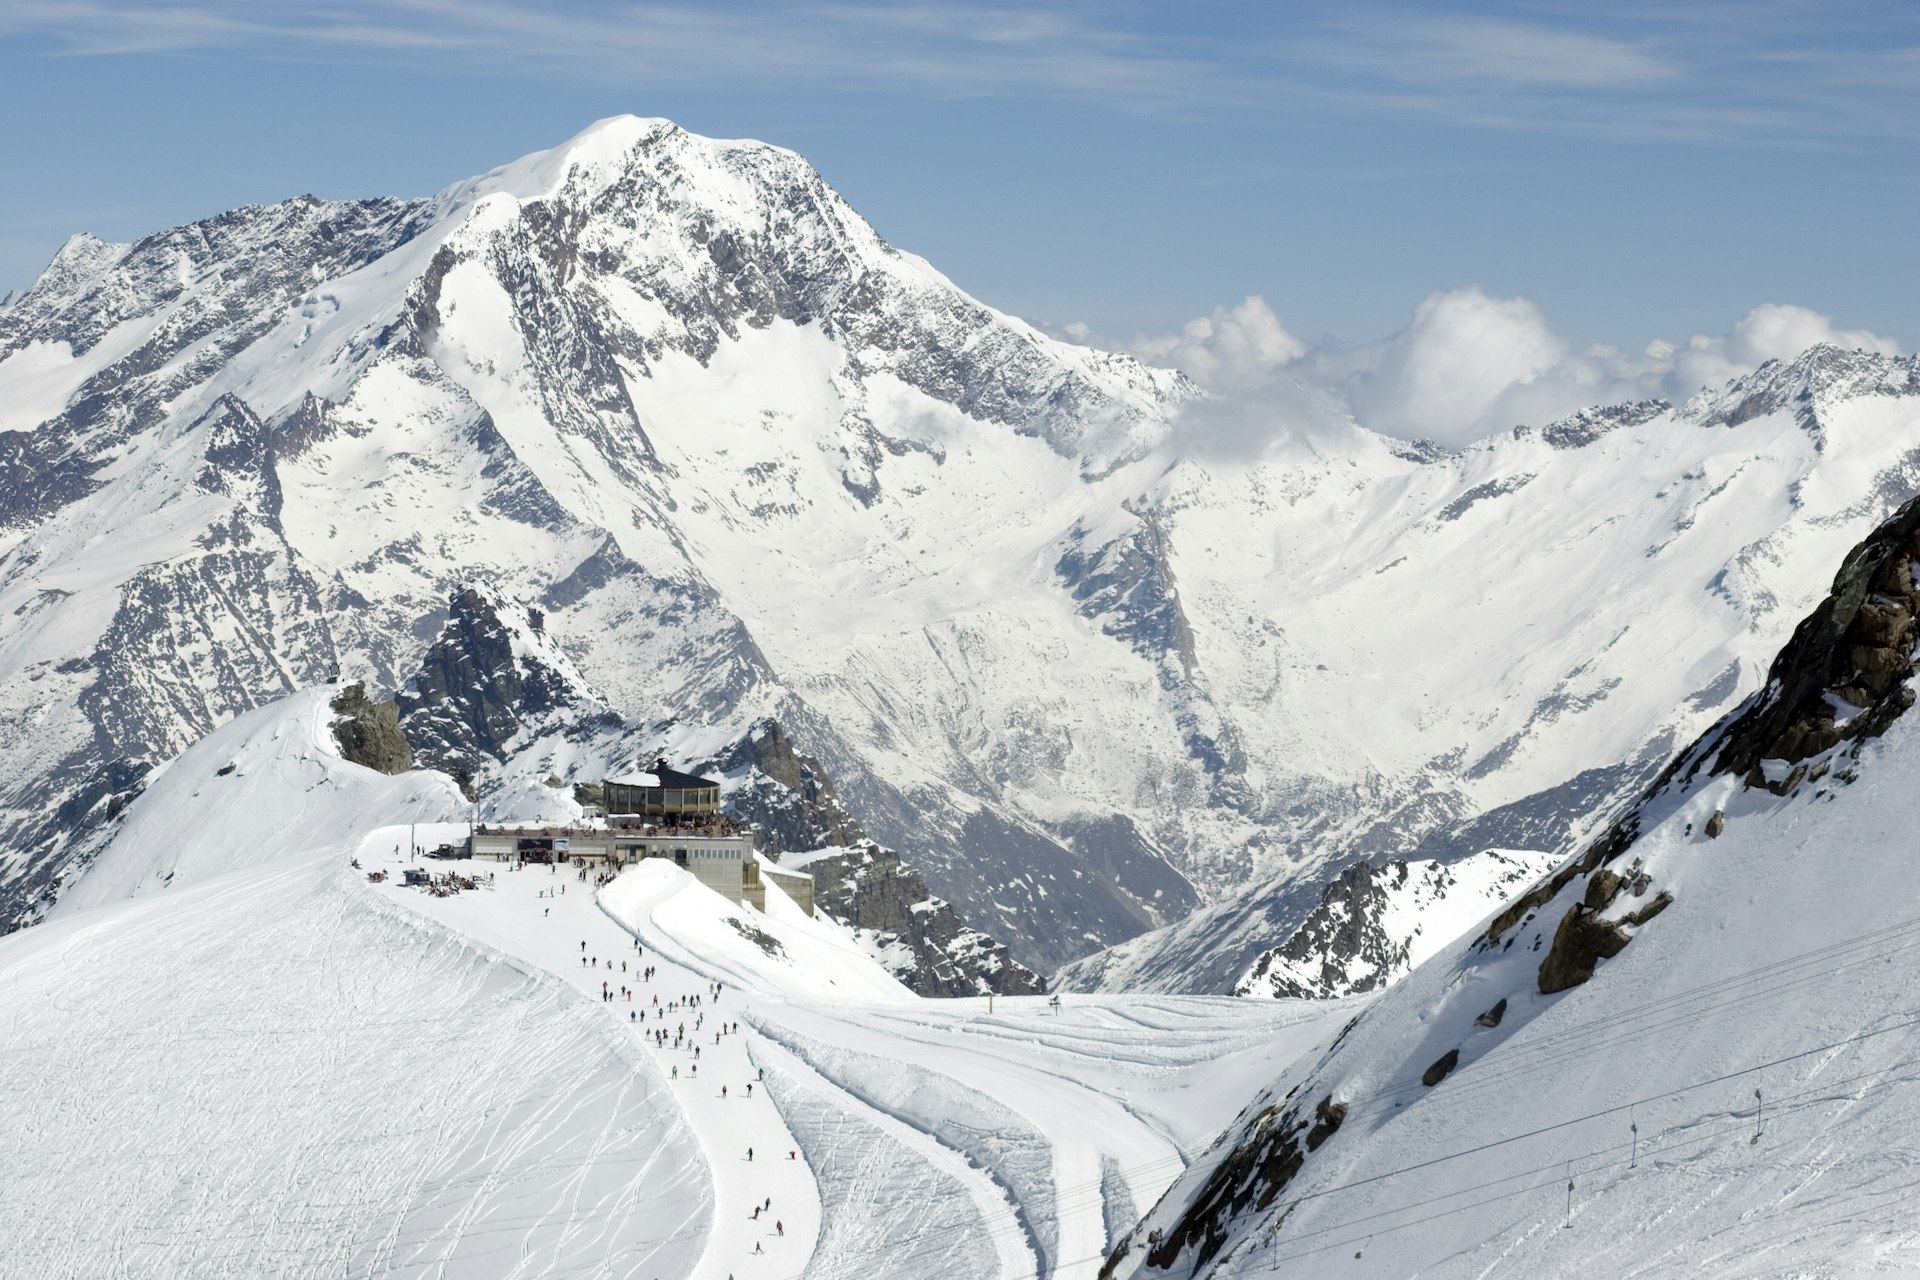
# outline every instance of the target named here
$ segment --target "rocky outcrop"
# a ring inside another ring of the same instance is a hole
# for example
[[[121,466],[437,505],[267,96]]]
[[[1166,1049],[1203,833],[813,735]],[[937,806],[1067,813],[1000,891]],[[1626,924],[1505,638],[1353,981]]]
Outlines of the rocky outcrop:
[[[342,690],[331,702],[336,717],[331,728],[343,758],[385,774],[404,773],[413,766],[413,754],[407,738],[400,726],[398,706],[392,701],[373,702],[368,696],[364,684],[357,682]]]
[[[1626,947],[1630,939],[1625,929],[1618,924],[1599,918],[1596,912],[1582,903],[1576,903],[1563,917],[1548,952],[1539,969],[1538,988],[1544,994],[1553,994],[1583,983],[1591,977],[1599,961],[1616,955]]]
[[[909,988],[926,997],[1040,993],[1046,989],[1044,979],[1014,959],[1002,942],[968,925],[949,903],[933,895],[920,873],[895,852],[867,839],[841,800],[824,764],[801,750],[779,722],[767,718],[696,769],[725,780],[727,810],[751,830],[761,850],[777,860],[786,855],[815,879],[815,910],[856,930],[865,944]]]
[[[507,759],[512,741],[526,728],[575,703],[578,694],[561,670],[526,651],[517,628],[509,625],[494,602],[470,587],[454,592],[448,603],[448,618],[409,685],[397,697],[409,736],[418,744],[422,762],[443,771],[477,774],[489,763]]]
[[[1733,380],[1724,389],[1703,391],[1685,404],[1677,416],[1705,426],[1732,428],[1771,413],[1792,409],[1811,433],[1820,434],[1819,409],[1834,401],[1865,396],[1910,395],[1920,391],[1920,361],[1912,357],[1890,359],[1865,352],[1846,350],[1830,344],[1818,344],[1791,360],[1770,360],[1745,377]]]
[[[1262,954],[1233,988],[1235,995],[1275,998],[1334,998],[1381,989],[1400,977],[1456,931],[1466,927],[1549,864],[1545,855],[1484,849],[1452,865],[1430,862],[1353,863],[1325,887],[1320,902],[1281,945]]]
[[[1671,405],[1664,400],[1653,399],[1610,406],[1586,408],[1554,421],[1541,429],[1541,438],[1557,449],[1576,449],[1590,445],[1612,431],[1646,422],[1670,409]]]
[[[1188,674],[1197,666],[1194,637],[1179,598],[1160,525],[1150,512],[1141,512],[1132,533],[1102,545],[1089,545],[1084,529],[1074,529],[1054,569],[1080,613],[1151,661],[1172,658]]]
[[[1765,690],[1712,737],[1712,772],[1744,774],[1750,784],[1785,794],[1807,775],[1793,767],[1846,741],[1875,737],[1914,704],[1914,693],[1907,683],[1920,624],[1920,588],[1913,573],[1920,556],[1920,499],[1908,503],[1848,555],[1835,579],[1830,594],[1800,625],[1772,664]]]
[[[728,809],[755,831],[761,850],[775,857],[788,850],[804,851],[833,846],[852,846],[866,836],[845,808],[820,762],[797,749],[792,739],[776,720],[763,720],[696,771],[728,778]]]
[[[816,909],[855,929],[903,983],[922,996],[959,997],[991,993],[1015,995],[1044,993],[1045,979],[1016,961],[1003,944],[966,924],[948,903],[932,894],[923,879],[894,852],[868,842],[846,850],[806,857],[803,869],[814,877]]]
[[[1225,1157],[1170,1229],[1153,1232],[1145,1242],[1148,1266],[1165,1269],[1183,1260],[1195,1274],[1226,1244],[1226,1224],[1248,1208],[1267,1210],[1304,1166],[1305,1160],[1341,1127],[1348,1107],[1327,1094],[1308,1112],[1300,1105],[1284,1107],[1269,1105],[1250,1119],[1247,1140]],[[1113,1250],[1100,1272],[1101,1280],[1109,1280],[1137,1246],[1130,1232]]]

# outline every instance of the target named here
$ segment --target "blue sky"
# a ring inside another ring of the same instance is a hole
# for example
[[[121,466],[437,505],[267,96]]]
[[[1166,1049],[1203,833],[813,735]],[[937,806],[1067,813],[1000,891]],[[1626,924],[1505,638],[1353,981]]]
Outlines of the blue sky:
[[[1018,315],[1131,343],[1255,294],[1304,342],[1335,349],[1402,330],[1428,294],[1477,285],[1493,298],[1525,297],[1569,340],[1641,349],[1650,338],[1723,333],[1754,305],[1791,302],[1911,349],[1919,345],[1920,5],[1899,2],[1417,5],[1143,4],[928,5],[560,3],[541,0],[154,0],[0,0],[0,291],[27,285],[70,231],[123,239],[251,202],[297,195],[419,194],[562,140],[595,118],[620,112],[671,117],[699,133],[763,138],[802,151],[889,240],[924,255],[976,295]]]

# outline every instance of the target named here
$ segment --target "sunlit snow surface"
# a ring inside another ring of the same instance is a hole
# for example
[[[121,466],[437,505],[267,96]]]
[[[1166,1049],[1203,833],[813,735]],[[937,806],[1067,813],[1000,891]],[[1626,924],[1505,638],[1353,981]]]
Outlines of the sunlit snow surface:
[[[657,1050],[714,1175],[716,1231],[702,1273],[756,1274],[755,1243],[791,1269],[766,1273],[816,1276],[1092,1276],[1109,1246],[1272,1071],[1273,1065],[1322,1041],[1354,1011],[1349,1005],[1183,998],[1070,997],[1057,1012],[1042,998],[924,1001],[907,992],[834,923],[805,917],[771,885],[766,914],[734,906],[669,865],[654,861],[629,870],[597,894],[567,871],[498,872],[493,890],[438,899],[386,885],[374,890],[523,961],[567,976],[597,1001],[602,982],[637,993],[604,1006],[617,1025],[675,1030],[704,1012],[707,1023],[686,1047]],[[661,1014],[652,1003],[704,992],[713,981],[724,985],[717,1001]],[[784,1237],[748,1215],[771,1195]],[[741,1034],[712,1039],[722,1019],[739,1023]],[[662,969],[649,985],[633,977],[642,963]],[[607,958],[630,965],[609,974]]]
[[[1920,1269],[1920,913],[1912,835],[1920,826],[1920,719],[1910,712],[1845,766],[1785,799],[1722,776],[1681,797],[1664,796],[1645,812],[1643,833],[1617,866],[1638,859],[1675,901],[1586,983],[1554,996],[1537,993],[1538,933],[1550,942],[1565,904],[1507,932],[1512,947],[1469,956],[1467,940],[1455,941],[1372,1005],[1331,1055],[1283,1069],[1256,1103],[1330,1096],[1349,1105],[1348,1117],[1270,1209],[1243,1209],[1209,1265],[1144,1268],[1138,1251],[1120,1276],[1295,1277],[1748,1277],[1909,1275]],[[1142,1225],[1141,1239],[1192,1200],[1214,1163],[1198,1161],[1163,1211]],[[1422,1085],[1422,1071],[1454,1047],[1460,1064],[1436,1087]],[[1475,1024],[1502,995],[1511,997],[1497,1029]],[[1705,832],[1716,809],[1727,816],[1717,840]]]
[[[807,917],[771,886],[766,914],[735,906],[660,861],[633,868],[599,891],[570,872],[422,859],[417,865],[493,877],[490,884],[446,898],[399,886],[411,839],[425,850],[466,831],[448,822],[352,829],[352,811],[413,812],[435,785],[427,774],[385,778],[338,759],[318,692],[295,696],[225,727],[158,777],[128,810],[85,909],[0,940],[0,1061],[12,1086],[0,1095],[0,1273],[39,1276],[300,1276],[969,1277],[1092,1276],[1107,1249],[1282,1063],[1328,1039],[1360,1004],[1069,996],[1057,1011],[1042,999],[927,1001],[908,993],[837,924]],[[698,1008],[666,1008],[713,982],[724,988]]]
[[[6,1159],[0,1162],[0,1272],[15,1276],[685,1275],[703,1247],[712,1214],[707,1170],[660,1076],[635,1043],[551,975],[499,963],[484,950],[376,899],[339,858],[233,873],[201,888],[47,924],[0,941],[0,1056],[9,1084],[0,1112]]]

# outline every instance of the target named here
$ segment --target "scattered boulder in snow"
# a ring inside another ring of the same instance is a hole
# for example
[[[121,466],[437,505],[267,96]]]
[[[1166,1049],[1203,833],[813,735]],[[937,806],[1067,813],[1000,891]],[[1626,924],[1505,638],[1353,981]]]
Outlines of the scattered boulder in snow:
[[[1723,810],[1716,809],[1704,826],[1705,834],[1710,838],[1717,839],[1725,829],[1725,815]]]
[[[1448,1076],[1458,1064],[1460,1056],[1458,1047],[1448,1051],[1426,1069],[1422,1076],[1422,1084],[1428,1087],[1436,1086]]]
[[[1475,1019],[1476,1025],[1487,1028],[1494,1028],[1499,1026],[1505,1014],[1508,1004],[1507,998],[1503,997],[1495,1005]]]
[[[1579,985],[1591,978],[1599,960],[1615,956],[1626,947],[1630,937],[1620,925],[1599,918],[1595,911],[1580,903],[1570,908],[1556,931],[1553,942],[1539,969],[1538,986],[1542,994],[1552,994]]]
[[[337,716],[331,728],[344,759],[390,776],[407,772],[413,765],[412,750],[399,724],[397,704],[392,701],[374,702],[368,697],[364,684],[357,682],[342,690],[330,703]]]

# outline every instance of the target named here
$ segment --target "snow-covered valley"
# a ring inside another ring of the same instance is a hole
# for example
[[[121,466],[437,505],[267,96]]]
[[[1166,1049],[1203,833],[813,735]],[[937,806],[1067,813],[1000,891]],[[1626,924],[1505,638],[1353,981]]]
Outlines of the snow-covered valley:
[[[1284,1069],[1135,1231],[1102,1274],[1131,1277],[1352,1276],[1849,1276],[1910,1274],[1919,1262],[1920,1008],[1920,964],[1910,850],[1920,723],[1913,717],[1920,597],[1920,503],[1910,503],[1844,559],[1827,595],[1772,664],[1767,686],[1676,758],[1657,786],[1582,851],[1398,983],[1358,1016],[1332,1051]]]

